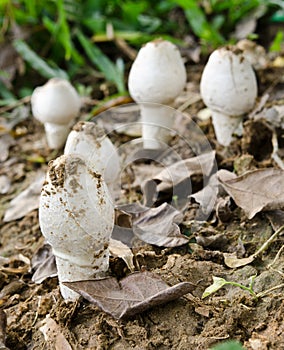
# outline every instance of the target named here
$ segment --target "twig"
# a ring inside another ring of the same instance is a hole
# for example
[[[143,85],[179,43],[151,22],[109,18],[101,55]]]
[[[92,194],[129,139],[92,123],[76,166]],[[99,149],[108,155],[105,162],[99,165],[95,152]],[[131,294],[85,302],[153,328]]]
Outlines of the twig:
[[[30,102],[31,96],[26,96],[12,103],[7,106],[0,108],[0,114],[4,113],[19,106],[23,104],[29,103]]]
[[[257,294],[256,297],[259,298],[260,296],[260,298],[264,296],[277,289],[282,288],[284,287],[284,283],[282,283],[282,284],[274,286],[275,287],[269,288],[270,289],[264,291]]]
[[[137,55],[137,51],[128,45],[126,41],[122,38],[116,37],[114,37],[114,41],[118,48],[122,50],[131,60],[133,60],[135,59]]]
[[[254,259],[260,254],[264,252],[276,238],[283,230],[284,232],[284,225],[283,225],[276,231],[275,232],[254,254],[252,254],[253,259]]]
[[[279,156],[277,152],[278,152],[278,142],[277,135],[274,129],[273,131],[272,137],[272,141],[273,151],[271,157],[276,163],[280,168],[280,169],[284,170],[284,163],[280,157]]]

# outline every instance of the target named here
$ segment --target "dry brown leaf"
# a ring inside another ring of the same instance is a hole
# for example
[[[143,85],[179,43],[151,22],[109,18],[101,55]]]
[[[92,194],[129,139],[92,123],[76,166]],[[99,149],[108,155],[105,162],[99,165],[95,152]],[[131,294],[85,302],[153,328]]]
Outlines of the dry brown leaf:
[[[155,306],[160,305],[180,297],[190,292],[194,289],[194,285],[188,282],[183,282],[171,287],[168,285],[156,275],[146,271],[147,272],[139,272],[131,274],[118,282],[116,278],[112,277],[98,280],[90,281],[66,282],[63,284],[77,292],[90,302],[95,304],[104,311],[110,314],[115,318],[120,319],[123,317],[129,317],[144,311]]]
[[[253,218],[258,212],[284,208],[284,170],[272,168],[265,169],[260,169],[253,171],[247,173],[234,179],[225,181],[219,177],[219,179],[224,188],[233,199],[237,205],[243,209],[249,219]]]
[[[254,261],[254,259],[257,257],[254,255],[252,255],[248,257],[244,258],[237,258],[236,254],[232,253],[223,253],[224,257],[224,261],[226,265],[227,266],[231,268],[236,268],[244,266],[249,264]]]
[[[280,227],[284,226],[284,211],[282,210],[276,210],[272,211],[268,211],[266,214],[270,222],[272,227],[273,227],[274,231],[277,231]]]
[[[191,195],[190,198],[192,198],[199,204],[202,211],[205,215],[209,215],[215,206],[216,201],[219,190],[219,184],[216,173],[215,175],[214,173],[210,178],[208,184],[205,186],[199,191]]]
[[[133,231],[135,235],[145,242],[151,244],[159,246],[170,247],[174,247],[182,245],[188,243],[189,239],[185,236],[181,234],[180,229],[177,223],[181,222],[184,216],[177,210],[171,206],[167,203],[163,203],[163,204],[156,208],[151,208],[141,213],[134,218],[133,219]]]
[[[171,247],[176,247],[188,243],[189,238],[181,234],[178,224],[183,220],[183,214],[168,203],[164,203],[158,207],[154,208],[148,208],[136,203],[132,203],[132,204],[120,206],[120,209],[132,216],[132,230],[135,236],[144,242],[158,246]]]
[[[191,176],[196,175],[204,176],[202,178],[207,178],[216,167],[215,154],[215,150],[192,158],[179,161],[167,167],[153,177],[148,179],[141,184],[141,189],[144,195],[145,205],[150,206],[157,201],[157,199],[160,193],[171,193],[178,200],[186,199],[192,192]]]
[[[37,250],[32,259],[32,268],[34,272],[32,279],[33,282],[39,284],[43,282],[46,278],[53,277],[57,276],[57,269],[54,254],[53,256],[52,247],[47,243],[44,244],[44,245]]]

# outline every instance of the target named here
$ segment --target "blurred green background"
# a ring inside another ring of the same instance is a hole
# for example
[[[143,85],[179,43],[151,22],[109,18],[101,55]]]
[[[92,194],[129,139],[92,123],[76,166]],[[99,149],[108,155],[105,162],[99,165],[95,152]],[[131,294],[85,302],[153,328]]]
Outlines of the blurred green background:
[[[86,1],[72,0],[21,0],[17,1],[0,0],[0,97],[2,105],[30,94],[35,85],[39,85],[54,76],[64,77],[76,83],[81,94],[92,94],[94,83],[106,83],[107,94],[125,94],[127,89],[126,84],[126,73],[137,51],[142,44],[159,36],[172,41],[184,49],[199,49],[201,59],[206,57],[215,47],[235,42],[243,37],[262,41],[272,50],[280,51],[283,39],[284,1],[280,0],[202,0],[198,1],[190,0],[162,0],[153,2],[149,0],[90,0]],[[280,26],[269,39],[266,29],[268,25]],[[266,32],[265,38],[261,36]]]

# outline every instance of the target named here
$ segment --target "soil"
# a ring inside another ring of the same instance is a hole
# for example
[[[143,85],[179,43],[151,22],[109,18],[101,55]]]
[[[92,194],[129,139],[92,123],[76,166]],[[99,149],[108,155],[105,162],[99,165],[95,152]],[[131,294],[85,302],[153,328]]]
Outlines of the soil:
[[[235,269],[227,268],[224,262],[223,252],[242,252],[243,256],[251,255],[268,239],[275,230],[266,214],[261,212],[249,221],[236,205],[232,205],[223,222],[213,213],[202,226],[190,236],[190,245],[172,248],[167,248],[145,245],[134,250],[136,270],[142,269],[154,272],[170,285],[185,281],[195,284],[194,291],[177,300],[153,308],[129,319],[117,321],[94,305],[81,299],[77,302],[65,302],[60,295],[57,277],[49,277],[39,284],[33,283],[30,261],[44,242],[39,226],[37,210],[33,210],[22,218],[8,222],[1,222],[0,249],[0,306],[7,316],[6,347],[13,350],[40,349],[140,349],[208,349],[224,340],[234,339],[240,341],[247,350],[284,349],[284,296],[283,292],[284,256],[280,254],[273,265],[269,267],[284,242],[281,235],[266,251],[251,264]],[[15,144],[10,147],[9,157],[2,165],[1,174],[9,175],[12,185],[10,191],[1,197],[1,218],[12,199],[32,182],[36,173],[41,169],[46,172],[47,162],[63,152],[50,152],[46,146],[43,127],[30,116],[13,128]],[[220,147],[216,142],[210,120],[201,121],[196,118],[197,112],[205,106],[200,100],[190,105],[186,110],[198,123],[217,153],[218,168],[232,170],[240,159],[246,159],[245,166],[250,169],[277,166],[271,158],[271,149],[263,149],[263,157],[259,149],[251,146],[253,140],[260,135],[265,143],[271,135],[267,132],[254,134],[247,131],[243,139],[239,139],[228,148]],[[276,79],[283,74],[283,68],[270,68],[266,75],[264,71],[258,74],[261,85],[260,94],[270,88],[270,104],[279,103],[278,95],[283,97],[284,81],[275,84]],[[255,298],[246,291],[234,286],[226,286],[205,299],[201,298],[205,288],[212,284],[212,277],[216,276],[247,285],[255,274],[254,292],[258,293],[270,290],[263,297]],[[109,274],[121,277],[129,273],[127,266],[120,258],[111,258]],[[46,341],[41,329],[48,315],[57,325],[56,336]],[[191,90],[197,92],[202,66],[188,65],[188,75],[192,83]],[[207,246],[197,244],[197,237],[220,237]],[[115,143],[122,142],[122,136],[116,134]],[[193,204],[186,215],[189,221]],[[136,196],[123,191],[129,197]]]

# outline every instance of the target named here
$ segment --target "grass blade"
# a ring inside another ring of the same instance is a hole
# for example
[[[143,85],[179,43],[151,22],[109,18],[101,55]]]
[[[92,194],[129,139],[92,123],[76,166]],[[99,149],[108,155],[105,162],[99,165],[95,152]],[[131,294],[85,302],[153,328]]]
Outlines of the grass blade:
[[[102,72],[107,80],[114,83],[118,89],[119,93],[125,93],[124,75],[121,69],[121,64],[118,66],[113,63],[100,49],[85,36],[82,32],[78,31],[77,36],[88,57],[93,64]]]
[[[23,41],[21,40],[16,40],[12,43],[16,50],[22,57],[30,66],[44,77],[48,79],[55,77],[63,78],[68,80],[68,76],[66,72],[58,68],[56,69],[51,67],[40,57]]]

